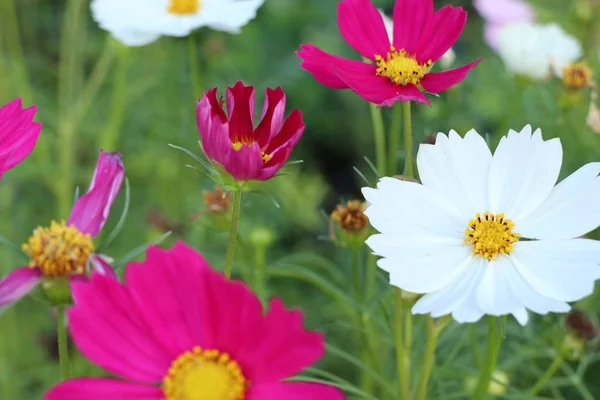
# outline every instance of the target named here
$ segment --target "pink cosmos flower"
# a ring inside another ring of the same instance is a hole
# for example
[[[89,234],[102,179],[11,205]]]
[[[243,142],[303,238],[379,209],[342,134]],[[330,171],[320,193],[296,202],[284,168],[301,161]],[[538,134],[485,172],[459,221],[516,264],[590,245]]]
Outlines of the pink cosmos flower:
[[[297,53],[303,60],[301,66],[312,74],[320,83],[335,89],[344,89],[349,88],[369,102],[382,106],[390,106],[397,102],[415,101],[430,104],[428,99],[421,90],[432,93],[439,93],[461,82],[467,74],[480,60],[475,61],[459,68],[437,73],[430,72],[432,65],[456,42],[466,24],[467,14],[462,8],[456,8],[448,5],[433,13],[433,0],[397,0],[393,12],[393,40],[390,42],[382,17],[370,0],[344,0],[338,4],[338,22],[341,33],[345,40],[358,52],[374,63],[366,63],[342,58],[331,55],[310,44],[304,44]]]
[[[489,46],[497,52],[500,44],[500,33],[502,29],[506,24],[510,24],[522,22],[534,22],[535,18],[534,13],[530,5],[525,0],[474,0],[474,5],[478,12],[486,22],[484,30],[485,39]]]
[[[283,381],[319,360],[324,354],[324,340],[322,334],[305,330],[301,312],[287,310],[279,299],[273,299],[268,312],[264,313],[259,299],[241,282],[232,281],[212,270],[201,255],[183,243],[178,241],[170,251],[150,246],[145,262],[129,262],[123,283],[94,272],[88,283],[80,282],[73,285],[74,307],[68,310],[69,323],[75,343],[86,357],[106,370],[123,378],[77,378],[58,384],[45,395],[45,400],[169,400],[192,399],[230,400],[340,400],[345,397],[337,388],[319,384]]]
[[[237,82],[234,86],[227,89],[227,115],[217,97],[217,88],[210,89],[197,104],[197,123],[204,152],[209,159],[221,165],[237,181],[257,180],[262,181],[270,179],[284,165],[305,129],[301,112],[295,109],[284,119],[286,100],[285,94],[281,88],[267,89],[260,122],[254,129],[254,86],[244,86],[242,82]]]
[[[22,109],[22,102],[20,97],[10,102],[0,108],[0,179],[5,172],[21,162],[31,153],[37,142],[42,125],[41,123],[32,121],[38,106],[32,106],[26,109]]]
[[[99,233],[107,219],[112,204],[121,186],[124,176],[124,167],[119,153],[108,153],[101,150],[97,165],[88,192],[79,198],[72,209],[71,214],[66,224],[53,221],[49,227],[39,227],[34,230],[33,234],[23,246],[23,250],[30,256],[30,264],[16,269],[0,281],[0,308],[8,305],[24,296],[43,279],[85,279],[86,275],[93,270],[114,277],[114,273],[110,265],[101,255],[95,254],[92,239]]]

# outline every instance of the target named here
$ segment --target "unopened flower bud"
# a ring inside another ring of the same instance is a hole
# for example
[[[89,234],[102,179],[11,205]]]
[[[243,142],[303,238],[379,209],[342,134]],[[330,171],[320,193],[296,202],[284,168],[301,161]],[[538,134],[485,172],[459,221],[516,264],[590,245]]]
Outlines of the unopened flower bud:
[[[331,214],[330,219],[330,236],[346,247],[355,248],[362,246],[369,235],[369,224],[368,219],[364,212],[366,208],[366,203],[358,200],[353,200],[343,204],[338,205]]]
[[[492,374],[489,384],[488,389],[488,394],[497,396],[501,396],[506,394],[506,389],[509,384],[509,378],[507,374],[499,370],[495,370]],[[466,379],[465,383],[465,387],[469,392],[473,393],[477,387],[478,381],[477,377],[471,376]]]
[[[598,334],[598,329],[585,312],[578,310],[574,309],[568,313],[567,317],[565,322],[568,330],[575,334],[577,336],[589,340],[595,338]]]
[[[205,208],[207,212],[212,213],[224,213],[228,211],[229,205],[231,201],[231,197],[230,193],[226,192],[219,186],[215,186],[213,191],[206,191],[203,193]]]
[[[422,142],[424,144],[436,145],[435,144],[437,135],[434,133],[429,133]]]
[[[275,236],[273,232],[269,229],[265,227],[256,227],[251,231],[250,236],[250,242],[256,247],[265,248],[271,245],[275,240]]]
[[[55,278],[47,278],[43,280],[40,286],[41,292],[46,299],[54,306],[63,306],[72,304],[72,298],[71,291],[68,279],[63,277],[57,277]]]
[[[575,63],[572,63],[566,66],[563,70],[563,86],[568,89],[575,90],[583,89],[583,88],[591,86],[592,82],[592,72],[590,68],[586,62],[579,62]]]

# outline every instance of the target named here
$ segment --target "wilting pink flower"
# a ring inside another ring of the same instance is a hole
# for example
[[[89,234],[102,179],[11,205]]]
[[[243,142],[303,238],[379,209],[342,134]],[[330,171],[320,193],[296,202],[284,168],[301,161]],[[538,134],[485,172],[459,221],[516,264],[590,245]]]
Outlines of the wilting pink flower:
[[[500,44],[500,33],[504,25],[522,22],[533,22],[535,19],[533,10],[525,0],[474,0],[474,5],[478,12],[486,22],[484,30],[485,39],[489,46],[498,51]]]
[[[254,87],[237,82],[234,86],[227,89],[227,115],[217,97],[217,88],[210,89],[197,104],[197,123],[204,152],[209,159],[221,165],[237,181],[257,180],[263,181],[271,178],[284,165],[305,129],[301,112],[295,108],[285,120],[286,95],[281,88],[267,89],[265,101],[260,121],[254,129]]]
[[[24,160],[30,154],[37,142],[42,125],[41,123],[32,121],[38,106],[32,106],[26,109],[22,109],[22,102],[20,97],[10,102],[0,108],[0,178],[7,171]]]
[[[212,270],[201,255],[180,241],[170,251],[151,246],[145,261],[128,263],[124,283],[95,273],[87,283],[79,282],[73,285],[74,307],[68,310],[70,328],[76,345],[86,357],[109,372],[123,378],[77,378],[58,384],[45,395],[45,400],[97,400],[109,398],[121,400],[166,400],[189,399],[240,400],[340,400],[344,398],[338,389],[320,384],[284,381],[323,357],[324,341],[322,334],[305,330],[301,311],[288,311],[280,300],[274,298],[265,314],[259,300],[242,282],[232,281]]]
[[[43,279],[67,278],[83,280],[93,270],[114,277],[114,273],[110,265],[101,255],[95,254],[92,238],[98,234],[107,220],[110,208],[121,186],[124,176],[124,167],[119,153],[108,153],[101,150],[96,169],[87,193],[77,200],[66,224],[52,221],[50,227],[37,227],[22,249],[30,256],[29,266],[19,267],[0,281],[0,309],[25,295]]]
[[[390,42],[382,17],[370,0],[344,0],[338,4],[338,22],[341,33],[345,40],[364,57],[374,63],[366,63],[342,58],[331,55],[310,44],[301,45],[301,51],[296,53],[303,59],[301,66],[312,74],[321,83],[334,89],[344,89],[349,88],[368,101],[383,106],[390,106],[397,102],[417,101],[429,104],[429,101],[421,90],[432,93],[439,93],[461,82],[467,74],[480,60],[471,63],[456,69],[436,73],[430,72],[432,66],[456,42],[466,24],[467,14],[462,8],[446,6],[434,13],[433,8],[433,0],[397,0],[393,12],[393,40]]]

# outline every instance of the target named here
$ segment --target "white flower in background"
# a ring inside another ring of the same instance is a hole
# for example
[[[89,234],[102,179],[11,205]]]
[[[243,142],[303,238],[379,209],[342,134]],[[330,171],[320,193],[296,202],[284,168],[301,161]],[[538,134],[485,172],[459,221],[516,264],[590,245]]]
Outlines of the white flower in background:
[[[582,49],[580,44],[576,39],[565,32],[561,27],[556,24],[541,25],[523,22],[525,23],[509,24],[504,26],[501,31],[498,53],[504,62],[508,70],[516,74],[521,74],[536,79],[544,79],[549,77],[551,73],[562,78],[563,70],[566,66],[582,57]]]
[[[522,22],[535,22],[535,16],[533,10],[526,0],[474,0],[472,3],[485,22],[484,31],[484,36],[486,41],[491,48],[497,51],[499,47],[500,33],[503,27],[507,24]]]
[[[116,39],[129,46],[141,46],[153,42],[161,36],[175,36],[180,37],[189,35],[194,29],[205,26],[218,30],[234,33],[238,33],[242,27],[255,17],[259,7],[263,4],[264,0],[92,0],[91,5],[93,17],[102,28],[110,32]]]
[[[365,187],[362,192],[369,205],[365,212],[373,226],[381,233],[372,236],[366,241],[374,253],[381,256],[378,266],[389,273],[392,285],[411,292],[424,294],[413,307],[412,313],[430,313],[434,317],[450,314],[459,322],[474,322],[486,314],[497,316],[512,314],[523,326],[528,320],[528,310],[541,314],[569,311],[568,302],[579,300],[593,292],[595,279],[600,278],[600,241],[577,238],[600,226],[600,163],[587,164],[555,186],[562,163],[562,149],[559,139],[543,140],[539,129],[532,133],[531,127],[527,126],[520,132],[510,131],[500,142],[493,155],[482,137],[472,129],[462,139],[454,130],[448,135],[438,134],[435,145],[421,144],[417,158],[418,170],[422,184],[383,177],[375,189]]]
[[[440,62],[443,68],[444,69],[448,69],[454,62],[456,57],[454,52],[452,48],[449,48],[442,56],[440,59]],[[380,8],[378,10],[382,17],[390,42],[393,42],[393,20],[388,16]]]

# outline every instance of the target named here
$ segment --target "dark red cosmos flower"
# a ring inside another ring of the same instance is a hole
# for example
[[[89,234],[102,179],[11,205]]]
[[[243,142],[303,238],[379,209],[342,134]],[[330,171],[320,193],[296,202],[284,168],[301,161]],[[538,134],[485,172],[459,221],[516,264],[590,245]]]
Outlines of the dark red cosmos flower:
[[[456,42],[466,24],[467,14],[462,8],[448,5],[434,13],[432,0],[396,0],[393,13],[393,42],[390,42],[382,17],[370,0],[344,0],[338,4],[338,22],[341,33],[345,40],[364,57],[374,62],[368,63],[346,59],[331,55],[310,44],[303,44],[297,53],[303,60],[301,66],[312,74],[317,81],[329,87],[337,89],[345,89],[349,88],[368,101],[383,106],[390,106],[397,102],[415,101],[430,104],[422,90],[432,93],[439,93],[457,84],[464,79],[469,70],[479,63],[480,59],[456,69],[436,73],[430,72],[432,65]]]
[[[197,122],[204,152],[210,160],[219,164],[237,181],[257,180],[262,181],[270,179],[284,165],[305,129],[301,112],[295,108],[285,120],[286,95],[281,88],[267,89],[261,118],[256,128],[254,128],[254,86],[244,86],[242,82],[238,82],[232,87],[227,89],[226,103],[227,115],[217,97],[217,87],[209,90],[197,104]]]

